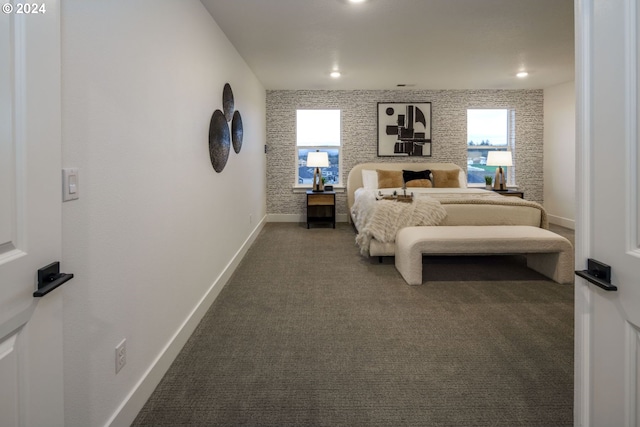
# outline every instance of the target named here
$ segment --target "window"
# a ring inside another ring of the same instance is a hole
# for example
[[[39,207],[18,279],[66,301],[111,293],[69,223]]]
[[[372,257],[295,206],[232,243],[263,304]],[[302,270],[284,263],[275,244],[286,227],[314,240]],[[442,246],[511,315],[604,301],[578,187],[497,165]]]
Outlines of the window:
[[[296,175],[296,181],[298,185],[312,185],[314,169],[306,166],[307,152],[316,150],[327,151],[329,159],[329,167],[322,168],[321,172],[326,184],[340,184],[340,155],[341,147],[340,110],[297,110]]]
[[[489,151],[505,151],[514,149],[514,128],[513,123],[514,111],[507,109],[467,109],[467,180],[470,185],[485,183],[484,177],[488,175],[494,178],[496,166],[486,166]],[[505,175],[509,184],[513,184],[515,174],[513,166],[508,168],[504,167]]]

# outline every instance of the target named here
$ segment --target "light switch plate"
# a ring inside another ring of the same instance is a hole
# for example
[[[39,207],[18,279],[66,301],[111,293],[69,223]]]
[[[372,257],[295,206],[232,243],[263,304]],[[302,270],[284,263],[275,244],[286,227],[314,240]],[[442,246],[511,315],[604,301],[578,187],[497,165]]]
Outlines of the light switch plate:
[[[62,168],[62,193],[63,197],[62,200],[63,202],[77,199],[79,198],[79,179],[78,168]]]

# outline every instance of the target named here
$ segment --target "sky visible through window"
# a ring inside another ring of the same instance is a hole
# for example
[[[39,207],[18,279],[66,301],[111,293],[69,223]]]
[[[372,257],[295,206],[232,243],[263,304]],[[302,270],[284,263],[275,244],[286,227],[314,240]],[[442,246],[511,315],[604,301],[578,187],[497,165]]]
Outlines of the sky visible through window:
[[[486,166],[489,151],[502,151],[508,148],[508,109],[467,109],[467,140],[468,146],[467,151],[468,155],[467,164],[467,179],[469,184],[484,184],[486,176],[492,176],[495,172],[496,166]]]
[[[476,145],[480,145],[484,141],[488,141],[488,145],[503,146],[507,146],[507,114],[508,110],[504,109],[469,109],[467,116],[467,127],[468,143],[472,142]]]
[[[327,184],[338,184],[340,180],[340,110],[297,110],[297,184],[308,185],[312,183],[314,168],[305,166],[308,152],[317,150],[327,152],[329,159],[329,166],[321,169],[321,174]]]
[[[340,146],[340,110],[297,110],[297,144],[299,147],[310,146]]]

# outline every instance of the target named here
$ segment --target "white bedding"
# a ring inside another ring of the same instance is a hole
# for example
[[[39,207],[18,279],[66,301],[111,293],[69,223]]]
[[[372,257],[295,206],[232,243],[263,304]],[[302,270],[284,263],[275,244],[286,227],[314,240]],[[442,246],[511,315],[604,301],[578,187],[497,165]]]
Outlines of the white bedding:
[[[357,227],[359,231],[356,240],[363,254],[369,254],[370,244],[373,239],[379,242],[388,243],[394,243],[397,232],[402,228],[412,226],[428,226],[439,225],[446,216],[446,211],[438,200],[425,194],[415,194],[411,203],[382,199],[384,192],[375,193],[370,190],[364,190],[356,200],[353,209]],[[397,194],[404,194],[402,191]]]
[[[380,227],[380,217],[400,216],[394,213],[388,214],[378,212],[389,204],[408,205],[407,203],[378,200],[385,196],[396,194],[405,194],[401,188],[392,188],[373,190],[360,188],[355,191],[355,200],[350,213],[358,233],[356,240],[362,252],[371,255],[393,255],[395,234],[399,228],[418,225],[530,225],[544,228],[548,227],[545,210],[537,203],[513,197],[506,197],[499,194],[481,189],[467,188],[408,188],[405,193],[413,194],[415,202],[425,198],[445,212],[444,216],[439,218],[437,222],[424,221],[424,216],[405,217],[403,222],[397,223],[388,222],[387,228]],[[372,226],[372,219],[376,220]]]
[[[361,230],[371,217],[375,206],[375,202],[385,196],[390,196],[394,194],[405,195],[409,195],[413,194],[415,198],[425,196],[440,197],[444,195],[449,197],[457,197],[461,194],[480,194],[484,193],[491,194],[484,190],[468,188],[423,188],[415,187],[404,190],[401,188],[389,188],[370,190],[363,188],[359,188],[355,190],[355,201],[351,211],[351,215],[357,230]]]
[[[350,216],[359,234],[367,228],[367,223],[372,216],[376,205],[385,204],[376,200],[379,190],[384,195],[404,193],[401,188],[389,188],[382,190],[372,188],[377,182],[377,171],[375,177],[373,171],[379,170],[444,171],[459,170],[459,188],[433,188],[411,187],[407,188],[407,194],[413,193],[415,197],[426,195],[440,203],[447,215],[437,225],[528,225],[544,228],[548,227],[547,217],[543,207],[537,203],[514,197],[506,197],[497,193],[478,188],[467,188],[464,170],[454,163],[380,162],[378,163],[363,163],[354,166],[349,173],[347,181],[347,204]],[[372,236],[371,240],[366,238],[369,247],[368,251],[370,256],[393,256],[395,252],[395,239],[382,238],[383,242]],[[379,235],[394,236],[392,227]],[[412,220],[421,220],[425,219],[404,215]],[[405,204],[402,202],[388,202],[390,203]]]

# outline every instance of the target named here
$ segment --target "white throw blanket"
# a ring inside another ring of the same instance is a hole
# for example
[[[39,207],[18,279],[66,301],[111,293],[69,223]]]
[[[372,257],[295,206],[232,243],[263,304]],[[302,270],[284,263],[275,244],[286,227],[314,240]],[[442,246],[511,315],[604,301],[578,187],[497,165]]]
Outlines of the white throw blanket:
[[[446,210],[441,206],[440,202],[428,196],[419,195],[410,203],[386,200],[373,201],[369,198],[367,203],[374,203],[367,218],[358,218],[356,225],[359,233],[356,237],[356,241],[363,255],[368,255],[371,240],[375,238],[378,242],[389,243],[394,242],[398,230],[405,227],[422,225],[426,226],[437,225],[447,216]],[[362,212],[355,202],[353,209],[358,212]]]

